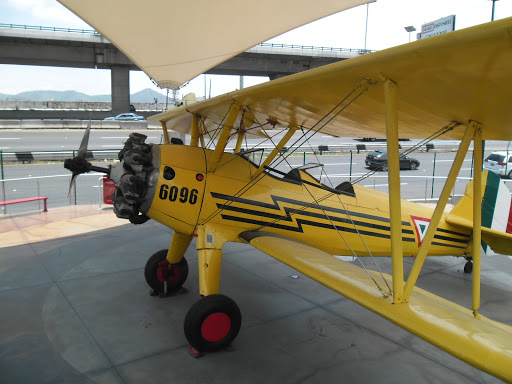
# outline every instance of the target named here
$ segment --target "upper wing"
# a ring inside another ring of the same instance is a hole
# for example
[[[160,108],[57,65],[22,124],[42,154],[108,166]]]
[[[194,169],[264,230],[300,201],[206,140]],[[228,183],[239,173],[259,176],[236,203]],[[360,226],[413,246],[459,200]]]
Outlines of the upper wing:
[[[361,268],[335,258],[331,255],[305,244],[266,232],[248,231],[239,236],[256,248],[270,255],[328,287],[457,357],[480,369],[488,372],[506,381],[512,380],[512,373],[510,369],[512,362],[512,327],[495,322],[482,316],[475,318],[470,310],[415,287],[408,303],[393,304],[391,298],[383,296],[383,292],[378,289],[369,274]],[[381,277],[375,274],[374,278],[377,280]],[[388,280],[392,279],[387,275],[383,275]]]
[[[301,0],[287,1],[261,0],[257,2],[246,0],[188,0],[143,1],[137,0],[57,0],[106,37],[163,88],[177,88],[186,82],[243,51],[284,32],[329,15],[372,1],[373,0],[323,0],[317,1]]]
[[[446,34],[354,58],[223,95],[188,107],[182,110],[156,115],[152,119],[166,122],[168,128],[189,133],[191,121],[191,113],[198,114],[215,123],[221,123],[232,103],[238,103],[254,114],[254,126],[270,120],[277,121],[283,128],[293,123],[308,128],[314,127],[334,136],[357,137],[385,137],[385,106],[382,80],[389,79],[397,84],[399,136],[403,138],[425,138],[454,121],[464,123],[473,120],[483,124],[483,140],[512,140],[512,114],[509,109],[512,98],[512,18],[510,18]],[[461,139],[465,130],[461,128],[447,133],[441,138],[452,139]],[[329,113],[342,101],[342,106],[351,103],[341,113],[325,124],[334,115]]]

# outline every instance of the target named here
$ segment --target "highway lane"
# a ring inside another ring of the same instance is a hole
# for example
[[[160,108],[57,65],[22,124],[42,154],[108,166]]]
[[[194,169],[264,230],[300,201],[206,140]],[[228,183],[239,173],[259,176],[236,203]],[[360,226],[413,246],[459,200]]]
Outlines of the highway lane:
[[[44,151],[66,151],[78,149],[85,130],[0,130],[0,150],[7,152],[14,152],[29,151],[33,152]],[[110,130],[92,130],[90,136],[89,150],[115,149],[121,149],[124,143],[132,131]],[[146,130],[144,131],[137,131],[148,136],[147,142],[160,143],[161,137],[161,130]]]
[[[85,130],[71,130],[0,130],[0,150],[7,152],[77,150]],[[129,134],[135,131],[123,130],[109,130],[91,130],[89,148],[91,150],[121,149]],[[363,142],[357,138],[337,138],[319,133],[312,137],[309,144],[305,143],[302,148],[312,148],[317,151],[319,145],[325,145],[333,147],[340,146],[356,151],[356,144],[365,144],[367,148],[383,148],[386,140],[380,140],[373,142]],[[263,141],[262,146],[270,148],[273,144],[278,142],[283,135],[271,130],[270,135],[276,135],[270,140],[249,138],[246,142],[249,148]],[[143,130],[138,132],[148,136],[147,142],[160,143],[164,140],[160,130]],[[505,150],[509,142],[498,141],[486,141],[486,151]],[[457,141],[433,140],[434,146],[455,149],[459,146]],[[298,141],[301,133],[296,133],[289,142],[289,146]],[[419,140],[411,140],[400,142],[405,147],[415,144]],[[228,144],[228,148],[234,147],[234,139]],[[188,142],[190,139],[187,134],[185,141]],[[176,132],[170,135],[178,135]]]
[[[0,130],[0,149],[7,152],[26,151],[45,151],[76,150],[81,142],[84,130]],[[92,130],[90,136],[89,150],[93,150],[114,149],[121,148],[131,132],[137,132],[148,136],[146,142],[157,143],[161,143],[163,139],[161,130],[144,130],[140,131],[118,130]],[[355,151],[355,145],[362,142],[351,138],[335,138],[324,135],[316,135],[311,139],[311,144],[316,151],[318,145],[351,145]],[[249,147],[253,146],[259,143],[264,147],[272,147],[272,143],[276,143],[281,139],[282,135],[271,131],[272,139],[248,138],[246,142]],[[300,134],[296,133],[292,138],[289,143],[293,143],[299,140]],[[228,148],[234,146],[235,140],[228,144]],[[189,142],[190,138],[187,134],[184,142]],[[379,143],[368,143],[368,146],[377,144]],[[178,136],[177,132],[170,135]],[[207,143],[210,138],[206,138]]]

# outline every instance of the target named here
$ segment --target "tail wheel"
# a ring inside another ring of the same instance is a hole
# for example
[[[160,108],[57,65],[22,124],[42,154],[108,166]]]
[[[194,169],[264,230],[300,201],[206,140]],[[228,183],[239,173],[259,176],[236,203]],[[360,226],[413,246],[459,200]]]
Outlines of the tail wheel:
[[[473,265],[472,261],[467,261],[464,266],[464,273],[469,274],[471,274],[473,269]]]
[[[235,302],[227,296],[217,294],[204,297],[193,305],[189,310],[185,318],[184,325],[184,333],[191,346],[202,352],[212,352],[226,347],[236,338],[241,326],[241,314],[239,308]]]
[[[165,293],[164,283],[167,282],[167,293],[177,291],[185,281],[188,275],[188,263],[184,257],[179,263],[172,264],[167,261],[166,257],[168,251],[164,249],[153,254],[147,261],[144,272],[145,278],[149,286],[157,292]]]

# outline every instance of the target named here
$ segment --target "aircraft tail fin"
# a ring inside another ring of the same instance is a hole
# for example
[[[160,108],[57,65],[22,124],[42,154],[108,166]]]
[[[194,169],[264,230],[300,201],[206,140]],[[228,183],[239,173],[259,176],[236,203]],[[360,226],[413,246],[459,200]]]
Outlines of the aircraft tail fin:
[[[486,252],[489,245],[495,252],[512,255],[512,200],[510,191],[500,177],[494,173],[486,171],[482,175],[482,246]],[[473,182],[471,181],[466,187],[465,195],[447,216],[447,222],[457,226],[466,228],[473,229]]]

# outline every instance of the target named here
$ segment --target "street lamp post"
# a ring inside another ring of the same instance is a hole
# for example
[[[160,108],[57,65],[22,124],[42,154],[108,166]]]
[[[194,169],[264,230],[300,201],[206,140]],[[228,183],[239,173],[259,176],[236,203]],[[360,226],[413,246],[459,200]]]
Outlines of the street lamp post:
[[[408,26],[403,28],[409,33],[409,43],[411,40],[411,32],[417,31],[415,30],[417,29],[413,26]]]
[[[492,12],[491,21],[494,21],[495,7],[495,2],[499,0],[491,0],[492,2]]]

